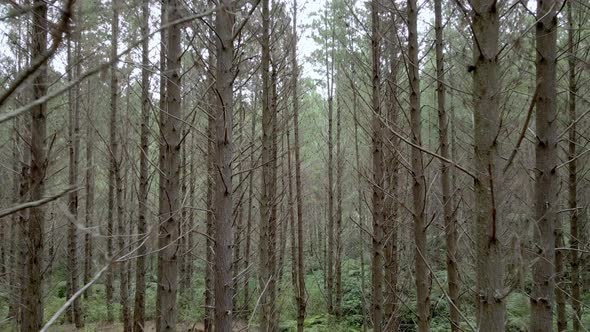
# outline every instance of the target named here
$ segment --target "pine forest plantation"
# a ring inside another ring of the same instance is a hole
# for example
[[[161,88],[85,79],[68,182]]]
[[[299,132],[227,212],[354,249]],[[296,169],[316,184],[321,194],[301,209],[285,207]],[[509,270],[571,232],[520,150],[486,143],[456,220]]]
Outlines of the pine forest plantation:
[[[151,331],[260,332],[321,331],[581,332],[590,330],[590,4],[586,0],[0,0],[0,331]]]

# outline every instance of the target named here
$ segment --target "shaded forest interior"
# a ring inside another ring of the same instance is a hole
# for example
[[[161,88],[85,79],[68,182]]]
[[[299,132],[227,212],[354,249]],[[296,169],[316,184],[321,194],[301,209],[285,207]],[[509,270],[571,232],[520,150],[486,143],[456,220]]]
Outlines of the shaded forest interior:
[[[48,331],[383,331],[580,332],[590,330],[590,166],[590,4],[585,0],[48,0],[10,0],[0,2],[0,331]]]

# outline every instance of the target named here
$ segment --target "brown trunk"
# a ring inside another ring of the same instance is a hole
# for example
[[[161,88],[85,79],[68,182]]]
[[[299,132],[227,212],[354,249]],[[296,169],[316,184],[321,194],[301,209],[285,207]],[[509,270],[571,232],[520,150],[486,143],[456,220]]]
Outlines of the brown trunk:
[[[296,285],[297,315],[297,331],[302,332],[305,316],[306,307],[305,288],[305,275],[306,273],[304,263],[303,204],[303,191],[301,179],[300,144],[299,133],[299,104],[298,85],[299,69],[297,59],[297,0],[294,0],[293,5],[294,12],[293,17],[293,46],[291,49],[293,77],[292,83],[293,103],[294,148],[295,158],[295,183],[297,211],[297,281]]]
[[[238,166],[239,177],[238,182],[238,186],[239,190],[238,195],[238,200],[235,207],[236,219],[236,229],[234,241],[234,260],[233,283],[233,292],[234,290],[232,306],[235,313],[239,313],[239,278],[242,271],[241,264],[242,260],[241,253],[241,249],[243,228],[244,194],[245,196],[244,183],[244,173],[245,175],[244,159],[240,159]],[[243,99],[240,93],[239,99],[241,104],[238,112],[239,118],[239,130],[238,139],[236,143],[238,152],[242,155],[242,148],[244,140],[245,110],[243,104]]]
[[[333,158],[333,100],[334,60],[334,22],[328,23],[328,3],[326,3],[325,18],[325,29],[327,34],[329,24],[331,28],[332,40],[332,46],[328,47],[328,36],[325,37],[325,47],[326,84],[328,91],[328,145],[328,160],[327,164],[328,182],[327,194],[328,198],[327,223],[327,252],[326,263],[327,271],[326,290],[328,309],[328,314],[334,315],[334,256],[335,252],[334,247],[334,199]]]
[[[94,167],[94,136],[93,105],[94,100],[91,93],[88,93],[88,103],[86,113],[86,156],[85,191],[86,196],[85,203],[85,226],[89,231],[94,225],[95,184]],[[85,232],[84,237],[84,284],[87,284],[92,279],[93,253],[93,234],[90,232]],[[85,297],[88,298],[92,293],[90,288],[88,288],[85,293]],[[88,92],[92,91],[90,80],[88,82]]]
[[[365,270],[364,249],[365,245],[364,240],[365,237],[363,228],[365,223],[364,219],[363,198],[363,189],[362,191],[363,176],[361,170],[359,144],[359,133],[358,129],[359,125],[357,111],[358,105],[357,96],[358,92],[355,84],[356,72],[353,62],[352,67],[352,78],[350,81],[352,93],[352,102],[354,121],[355,158],[355,165],[357,172],[357,208],[359,227],[360,266],[361,270],[360,280],[361,286],[361,308],[363,324],[363,331],[366,331],[366,317],[367,315],[366,310],[365,287]]]
[[[18,279],[18,272],[19,268],[17,263],[19,257],[17,257],[19,237],[19,214],[15,214],[11,216],[9,228],[9,239],[10,243],[8,259],[10,272],[9,273],[9,286],[13,289],[10,293],[9,309],[7,316],[13,319],[17,325],[19,320],[19,286],[22,279]],[[13,197],[12,201],[15,205],[19,203],[20,163],[22,162],[19,151],[20,139],[20,135],[24,132],[19,132],[20,123],[19,118],[15,118],[13,124],[13,191]],[[20,92],[17,96],[17,102],[20,102]],[[20,67],[20,58],[17,63]]]
[[[425,191],[426,183],[422,152],[416,148],[412,148],[412,173],[413,183],[412,187],[415,252],[415,280],[417,292],[417,309],[418,331],[425,332],[429,331],[430,311],[430,295],[431,283],[427,257],[427,226],[425,218],[425,202],[426,198]],[[409,61],[408,78],[410,85],[410,115],[412,143],[418,146],[422,146],[421,131],[421,118],[420,89],[417,25],[418,17],[417,0],[408,0],[408,57]]]
[[[457,232],[456,217],[454,212],[455,208],[451,175],[452,169],[450,164],[441,162],[441,181],[443,212],[444,212],[446,248],[446,260],[451,332],[460,332],[460,313],[459,305],[460,285],[459,272],[457,264]],[[445,104],[446,96],[445,86],[443,30],[442,9],[442,0],[435,0],[435,20],[436,42],[437,103],[438,113],[439,141],[441,156],[447,159],[451,159],[449,148],[449,140],[448,136],[449,122]]]
[[[19,202],[24,203],[30,200],[30,185],[29,178],[31,163],[31,151],[30,147],[31,139],[31,117],[25,117],[22,126],[22,134],[20,134],[22,139],[21,146],[22,156],[20,161],[19,190]],[[17,225],[19,245],[18,246],[17,261],[27,262],[27,252],[28,238],[27,225],[32,213],[28,210],[23,210],[18,215],[18,221]],[[18,274],[17,279],[19,282],[18,296],[19,300],[19,311],[17,320],[22,329],[26,328],[22,321],[26,316],[25,308],[21,305],[27,302],[27,264],[20,264],[18,268]]]
[[[556,70],[557,8],[560,4],[554,0],[537,0],[536,46],[536,75],[538,92],[536,103],[536,149],[535,215],[534,240],[537,256],[532,268],[533,285],[530,299],[531,303],[531,315],[530,328],[531,332],[551,331],[552,327],[554,296],[555,258],[555,225],[557,217],[558,189],[558,176],[556,167],[558,163],[557,146],[558,140],[557,136],[556,87]]]
[[[160,136],[158,143],[159,150],[158,153],[158,166],[160,178],[158,186],[158,226],[159,224],[159,216],[163,215],[165,200],[164,181],[162,181],[162,170],[165,166],[165,144],[161,139],[163,128],[161,124],[165,122],[165,117],[167,113],[167,105],[166,94],[167,80],[166,76],[167,60],[167,29],[162,29],[160,32],[160,43],[159,66],[160,71],[159,82],[159,105],[158,128]],[[160,4],[160,25],[161,27],[165,25],[167,21],[168,0],[162,0]],[[156,328],[159,327],[160,312],[159,311],[161,298],[156,295]],[[159,263],[157,269],[159,276]],[[159,258],[155,261],[158,262]]]
[[[250,263],[251,241],[253,205],[254,194],[253,191],[254,187],[253,186],[255,161],[254,152],[250,153],[250,160],[249,165],[252,170],[249,175],[248,184],[248,209],[246,227],[246,233],[244,259],[244,266],[246,270],[244,274],[244,297],[243,307],[242,309],[243,317],[247,317],[249,314],[250,291],[249,287],[250,281]],[[256,132],[256,113],[252,111],[251,128],[251,138],[250,145],[254,147]],[[253,102],[254,109],[257,104],[257,95],[254,91]]]
[[[259,286],[261,291],[260,300],[261,309],[260,322],[260,329],[264,332],[274,331],[274,323],[273,316],[276,309],[274,300],[275,290],[275,239],[276,219],[275,208],[275,173],[273,169],[274,161],[274,140],[275,134],[274,130],[275,116],[271,98],[274,100],[271,90],[272,86],[270,75],[270,23],[269,0],[262,0],[262,38],[261,42],[262,54],[261,64],[262,86],[262,176],[260,206],[260,228],[259,251],[260,266]]]
[[[147,221],[146,223],[149,185],[148,179],[149,175],[149,145],[148,147],[150,131],[149,126],[150,108],[149,85],[149,69],[150,65],[149,54],[149,38],[145,38],[142,42],[142,60],[141,83],[141,120],[139,157],[140,161],[139,170],[138,215],[137,228],[138,239],[141,244],[137,251],[135,282],[135,289],[133,321],[133,332],[143,332],[145,325],[145,307],[146,275],[147,271],[146,260],[147,249],[144,240],[147,235]],[[142,11],[141,34],[146,35],[149,29],[149,0],[143,0],[142,5]]]
[[[215,229],[213,209],[213,191],[214,181],[216,174],[214,167],[215,147],[213,142],[214,136],[214,124],[216,111],[214,106],[216,101],[215,91],[212,87],[208,92],[208,97],[211,107],[207,115],[207,195],[206,230],[207,237],[205,244],[206,258],[207,264],[205,270],[205,292],[204,297],[205,307],[204,328],[205,332],[211,332],[213,329],[213,315],[214,301],[213,297],[214,259],[214,247]],[[210,71],[213,71],[215,67],[215,58],[212,54],[214,51],[210,49],[210,54],[208,59]],[[208,86],[215,85],[215,78],[213,72],[208,79]],[[214,36],[213,31],[210,36]]]
[[[184,284],[186,285],[186,290],[189,294],[189,298],[192,302],[194,293],[192,290],[192,284],[194,269],[193,270],[194,256],[194,243],[195,211],[194,207],[196,206],[195,191],[196,172],[194,168],[196,152],[191,152],[189,160],[187,181],[189,182],[188,195],[189,209],[186,222],[185,220],[186,227],[186,231],[184,235],[186,239],[185,268]],[[194,136],[191,135],[190,150],[194,149]]]
[[[69,151],[69,185],[76,188],[78,184],[80,132],[79,124],[80,102],[79,85],[75,85],[68,93],[69,123],[69,129],[68,133],[69,139],[68,145]],[[78,191],[72,191],[68,196],[68,208],[71,220],[68,224],[68,272],[69,278],[67,279],[68,291],[68,298],[72,296],[78,289],[78,270],[77,266],[78,256],[77,252],[78,240],[77,227],[78,229]],[[80,70],[79,59],[80,47],[78,38],[79,28],[70,34],[67,45],[68,71],[68,79],[70,82],[78,77]],[[77,328],[81,328],[83,325],[79,298],[72,303],[71,312],[73,316],[73,320]],[[72,55],[72,42],[74,45],[74,55]]]
[[[384,267],[385,271],[384,300],[384,319],[386,323],[387,330],[398,330],[398,320],[397,306],[398,296],[397,292],[398,276],[398,234],[400,227],[398,224],[399,197],[398,182],[399,163],[396,154],[399,149],[399,139],[395,136],[391,130],[387,130],[386,137],[387,147],[384,146],[385,174],[384,186],[388,193],[384,198],[384,234],[385,238],[384,249]],[[397,91],[397,80],[398,62],[397,53],[398,49],[391,38],[389,50],[390,65],[389,74],[387,81],[387,115],[386,119],[388,128],[397,129],[398,106]],[[396,27],[395,26],[395,17],[390,18],[391,26],[391,32],[390,36],[395,38]]]
[[[336,212],[335,219],[336,223],[334,232],[335,240],[334,268],[335,282],[334,312],[338,317],[342,316],[342,260],[342,217],[343,213],[342,204],[342,187],[343,165],[343,151],[341,141],[341,133],[342,93],[337,98],[336,131]]]
[[[570,125],[569,130],[568,157],[569,162],[568,167],[568,207],[570,210],[570,236],[571,240],[570,245],[571,249],[570,254],[571,304],[574,313],[572,319],[573,331],[577,332],[581,331],[581,313],[582,315],[580,268],[580,232],[578,223],[580,211],[578,207],[577,188],[578,179],[577,176],[577,163],[574,159],[577,157],[576,106],[576,97],[578,92],[578,88],[576,78],[576,63],[577,43],[574,43],[574,35],[573,2],[568,0],[567,5],[568,33],[568,47],[570,54],[568,57],[568,84],[569,88],[568,109]]]
[[[119,255],[124,255],[126,247],[126,241],[127,234],[125,224],[125,211],[124,202],[126,199],[127,188],[126,173],[124,179],[121,174],[122,158],[122,155],[118,162],[118,166],[119,168],[116,177],[116,182],[117,224],[118,228],[117,232],[118,248]],[[118,266],[120,280],[119,291],[121,310],[121,318],[123,322],[124,331],[132,331],[132,326],[128,303],[128,292],[129,288],[127,268],[127,260],[123,260]],[[125,146],[123,146],[122,151],[126,150]],[[120,137],[124,137],[122,132]],[[129,88],[127,94],[129,97]],[[125,183],[125,189],[122,187]]]
[[[474,13],[472,22],[474,37],[473,45],[474,53],[473,90],[474,102],[474,150],[476,177],[474,181],[477,254],[476,261],[478,313],[477,318],[479,328],[483,332],[496,332],[505,330],[505,295],[498,293],[503,291],[504,265],[500,242],[498,236],[503,233],[500,228],[501,224],[497,219],[496,205],[499,180],[496,176],[496,165],[498,157],[496,136],[499,131],[500,121],[499,103],[498,52],[499,18],[496,0],[477,0],[473,2]]]
[[[384,228],[383,200],[384,201],[383,182],[383,129],[381,117],[380,94],[380,64],[381,58],[380,51],[381,45],[379,7],[381,5],[379,0],[371,0],[371,7],[372,32],[371,36],[372,58],[372,162],[373,177],[372,190],[372,217],[373,221],[372,248],[372,304],[371,311],[373,323],[373,332],[381,332],[383,329],[383,288]]]
[[[26,225],[22,225],[26,230],[26,280],[23,316],[21,330],[29,332],[41,330],[43,319],[43,250],[45,215],[43,206],[30,208],[30,217]],[[47,103],[42,103],[31,108],[30,172],[28,177],[30,189],[30,200],[34,201],[40,199],[44,196],[47,164],[46,147],[46,129]],[[33,0],[33,6],[32,41],[31,62],[35,61],[47,50],[47,40],[48,22],[47,18],[48,4],[41,0]],[[47,75],[48,69],[45,63],[38,70],[32,82],[33,101],[45,96],[47,90]]]
[[[160,197],[162,208],[160,215],[158,242],[159,251],[158,256],[158,303],[157,314],[158,322],[157,331],[176,331],[177,311],[176,301],[178,285],[178,241],[181,221],[180,216],[181,201],[180,195],[180,179],[181,119],[181,98],[180,91],[181,75],[180,25],[173,25],[167,29],[166,95],[166,112],[161,117],[160,128],[164,162],[161,168],[160,181],[162,188],[161,195],[163,194],[165,198]],[[168,23],[180,19],[181,4],[176,0],[169,0],[166,10]]]
[[[110,163],[109,167],[108,188],[107,234],[107,257],[112,258],[114,253],[113,248],[113,237],[115,202],[116,179],[119,172],[117,162],[118,150],[117,127],[117,107],[118,89],[117,66],[117,50],[119,23],[118,24],[119,16],[119,4],[117,0],[113,0],[112,7],[113,15],[111,25],[111,59],[112,63],[111,68],[111,88],[110,113],[110,125],[109,140],[110,146],[109,157]],[[114,272],[112,267],[106,271],[106,294],[107,316],[107,321],[113,321],[114,317],[113,312],[114,282]]]
[[[213,195],[215,226],[215,282],[215,321],[214,325],[216,331],[230,331],[232,326],[232,257],[233,236],[232,231],[232,171],[231,166],[233,142],[233,83],[235,72],[233,64],[234,48],[232,32],[234,27],[234,0],[220,0],[216,13],[215,23],[217,58],[215,87],[217,96],[214,129],[214,137],[215,151],[214,166],[216,170],[214,181],[215,185]]]

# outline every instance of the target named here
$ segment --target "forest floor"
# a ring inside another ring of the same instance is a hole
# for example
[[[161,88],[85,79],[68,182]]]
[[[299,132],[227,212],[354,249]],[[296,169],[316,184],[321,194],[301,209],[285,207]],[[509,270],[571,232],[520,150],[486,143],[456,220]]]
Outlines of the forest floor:
[[[82,329],[78,329],[72,324],[56,325],[49,330],[52,332],[66,332],[81,331],[96,332],[118,332],[123,331],[123,327],[122,323],[94,323],[88,324]],[[200,322],[188,323],[190,322],[182,322],[177,324],[177,331],[182,332],[200,332],[204,331],[204,325]],[[156,328],[155,321],[147,321],[144,331],[149,332],[155,332]],[[237,322],[232,331],[247,331],[246,323],[242,322]]]

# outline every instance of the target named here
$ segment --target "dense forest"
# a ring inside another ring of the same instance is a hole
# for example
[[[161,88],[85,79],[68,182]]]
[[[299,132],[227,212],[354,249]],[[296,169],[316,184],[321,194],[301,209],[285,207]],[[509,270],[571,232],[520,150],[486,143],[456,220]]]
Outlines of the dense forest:
[[[0,12],[0,331],[47,331],[384,331],[581,332],[590,330],[590,99],[590,3],[584,0],[98,0],[2,0]]]

